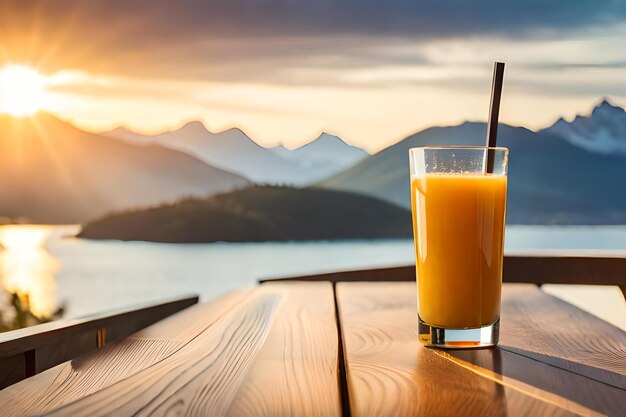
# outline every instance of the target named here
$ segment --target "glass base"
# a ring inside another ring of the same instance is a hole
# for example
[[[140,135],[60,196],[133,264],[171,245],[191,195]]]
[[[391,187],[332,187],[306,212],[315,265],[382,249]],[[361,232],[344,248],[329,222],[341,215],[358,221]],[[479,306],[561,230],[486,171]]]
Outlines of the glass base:
[[[450,329],[431,326],[425,323],[418,315],[419,321],[418,330],[420,342],[426,346],[431,347],[438,347],[448,349],[463,349],[482,348],[495,346],[498,342],[499,336],[499,318],[493,324],[477,328],[457,329]]]

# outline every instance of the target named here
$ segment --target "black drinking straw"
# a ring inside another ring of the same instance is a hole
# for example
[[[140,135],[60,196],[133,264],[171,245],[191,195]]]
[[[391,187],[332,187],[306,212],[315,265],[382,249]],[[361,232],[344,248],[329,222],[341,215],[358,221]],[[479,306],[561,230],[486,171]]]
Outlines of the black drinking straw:
[[[497,133],[499,112],[505,64],[502,62],[494,62],[494,68],[489,115],[487,129],[486,146],[490,148],[496,147],[497,139]],[[486,173],[493,173],[494,163],[494,150],[488,150],[487,154]]]

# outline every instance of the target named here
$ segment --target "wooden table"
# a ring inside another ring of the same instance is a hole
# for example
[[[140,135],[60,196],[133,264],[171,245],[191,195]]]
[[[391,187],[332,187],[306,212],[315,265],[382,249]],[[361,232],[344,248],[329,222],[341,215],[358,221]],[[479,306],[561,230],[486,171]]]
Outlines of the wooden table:
[[[349,282],[333,284],[326,282],[265,283],[256,288],[237,291],[212,302],[193,306],[99,351],[62,364],[0,391],[0,416],[46,415],[97,416],[155,415],[160,416],[443,416],[626,415],[626,333],[528,284],[508,284],[504,285],[500,347],[493,349],[450,351],[423,348],[416,336],[416,284],[407,282]]]

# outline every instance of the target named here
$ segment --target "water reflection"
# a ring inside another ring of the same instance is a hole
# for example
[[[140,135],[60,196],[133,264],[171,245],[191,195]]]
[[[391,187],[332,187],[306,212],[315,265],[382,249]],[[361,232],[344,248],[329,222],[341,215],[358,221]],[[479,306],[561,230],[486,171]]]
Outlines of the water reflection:
[[[5,330],[49,320],[60,313],[56,305],[56,293],[57,289],[55,275],[60,266],[59,262],[46,251],[45,244],[54,228],[46,226],[21,225],[0,226],[0,286],[3,290],[0,294],[0,327],[4,323]]]

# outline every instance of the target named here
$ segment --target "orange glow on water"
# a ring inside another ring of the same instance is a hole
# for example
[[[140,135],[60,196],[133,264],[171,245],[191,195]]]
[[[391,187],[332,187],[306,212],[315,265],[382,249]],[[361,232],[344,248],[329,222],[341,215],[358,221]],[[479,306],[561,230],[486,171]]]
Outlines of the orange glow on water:
[[[38,317],[45,317],[51,315],[55,310],[56,285],[55,274],[59,268],[58,261],[46,252],[44,245],[51,233],[51,228],[39,226],[17,226],[0,226],[0,285],[5,291],[17,293],[23,302],[27,300],[33,314]]]

